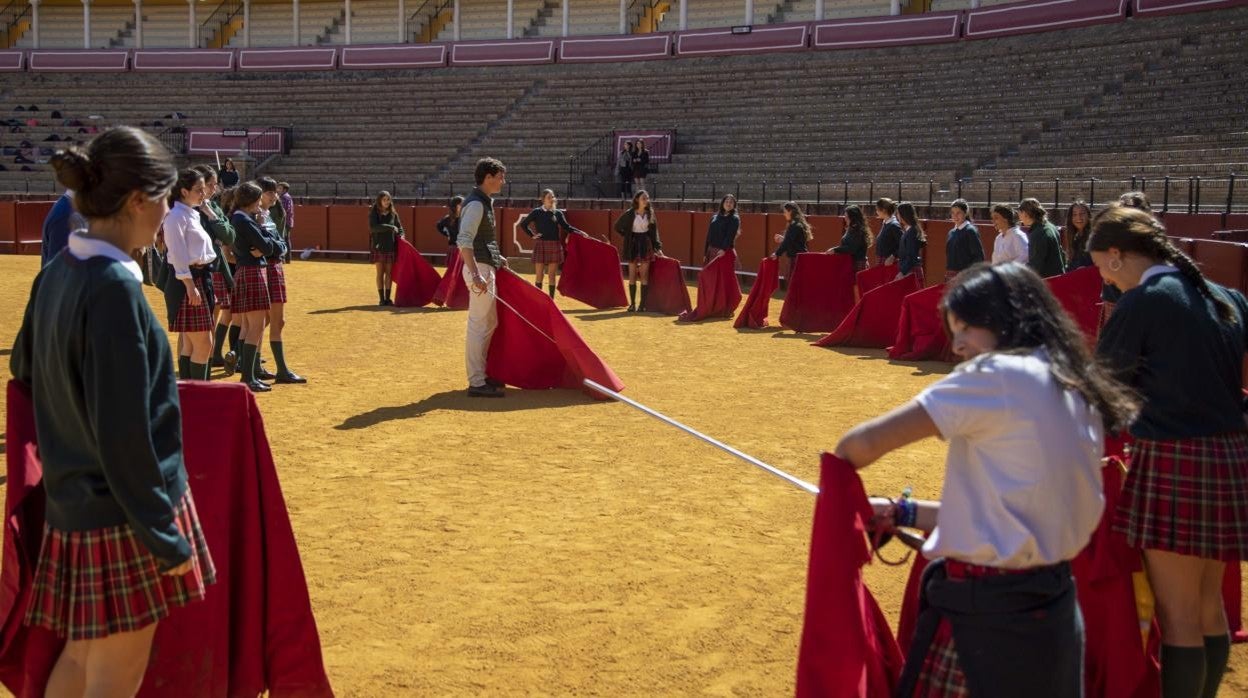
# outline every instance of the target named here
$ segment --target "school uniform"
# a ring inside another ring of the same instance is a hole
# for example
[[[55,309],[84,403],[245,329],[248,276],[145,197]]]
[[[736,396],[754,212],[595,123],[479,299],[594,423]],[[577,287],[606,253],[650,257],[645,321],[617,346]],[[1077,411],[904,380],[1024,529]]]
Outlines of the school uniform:
[[[1047,351],[1038,349],[1026,354],[988,353],[966,362],[916,397],[949,445],[937,526],[923,546],[924,556],[935,561],[924,575],[920,613],[897,695],[1000,695],[1006,685],[1010,696],[1076,696],[1082,694],[1083,629],[1069,563],[1088,543],[1104,510],[1100,469],[1104,435],[1102,418],[1076,391],[1065,388],[1052,375]]]
[[[1029,241],[1027,236],[1017,225],[1004,232],[999,232],[993,241],[992,264],[1001,264],[1009,262],[1014,262],[1027,265],[1029,258]]]
[[[1086,244],[1090,230],[1090,224],[1086,232],[1081,236],[1071,237],[1071,252],[1066,269],[1067,272],[1073,271],[1080,268],[1095,266],[1089,253],[1086,248]],[[1071,232],[1068,228],[1063,230],[1063,237],[1071,236]]]
[[[219,177],[222,187],[226,189],[234,187],[238,185],[240,180],[240,174],[235,170],[229,170],[221,169],[219,172]]]
[[[946,264],[945,281],[949,281],[963,270],[977,263],[984,261],[984,252],[977,228],[967,220],[961,225],[952,229],[948,236],[946,244]]]
[[[903,276],[913,273],[919,277],[920,284],[924,284],[924,273],[921,252],[925,242],[920,239],[918,229],[914,227],[909,227],[903,232],[897,254],[899,271]]]
[[[41,266],[45,266],[67,245],[68,237],[73,231],[87,229],[86,219],[76,212],[73,203],[74,191],[67,189],[57,200],[43,222],[41,240]]]
[[[267,260],[266,281],[268,286],[269,300],[271,304],[284,303],[288,302],[287,286],[284,273],[284,265],[281,258],[288,252],[286,243],[280,232],[278,225],[267,212],[262,210],[260,214],[260,226],[264,235],[268,237],[273,244],[275,251]]]
[[[876,239],[876,254],[878,263],[883,265],[889,257],[895,258],[899,256],[901,239],[904,232],[897,219],[894,215],[884,222]]]
[[[200,224],[210,235],[217,258],[211,267],[212,271],[211,275],[215,308],[231,310],[231,292],[234,284],[232,270],[223,251],[232,247],[236,235],[229,218],[215,201],[208,200],[204,204],[214,212],[215,220],[210,220],[206,214],[200,213]]]
[[[740,230],[741,218],[734,212],[727,215],[716,213],[709,223],[704,252],[704,264],[708,264],[722,252],[735,249],[735,242]]]
[[[655,253],[663,251],[659,234],[656,213],[652,210],[645,214],[638,215],[635,209],[630,209],[620,216],[615,223],[615,232],[623,238],[622,256],[624,260],[639,263],[653,261]]]
[[[393,263],[395,259],[397,240],[403,236],[405,232],[397,212],[392,209],[384,215],[374,206],[369,210],[370,240],[370,259],[372,263],[386,262]]]
[[[167,616],[173,608],[203,599],[205,587],[215,582],[214,566],[198,521],[183,462],[180,408],[169,343],[141,290],[142,271],[124,251],[76,233],[68,239],[67,252],[56,257],[36,278],[11,360],[12,375],[31,387],[45,491],[45,529],[24,622],[70,640],[94,639],[143,628]],[[191,560],[193,569],[182,577],[161,574]]]
[[[560,239],[560,229],[570,234],[581,232],[569,224],[562,210],[537,207],[525,216],[521,227],[530,237],[535,239],[535,245],[531,257],[533,264],[562,264],[564,260],[564,251]]]
[[[218,257],[212,239],[200,222],[200,213],[182,201],[175,203],[163,223],[168,264],[172,269],[175,278],[166,284],[164,290],[171,332],[207,332],[213,329],[213,301],[212,268]],[[189,278],[200,294],[202,302],[194,306],[184,283]]]
[[[1144,272],[1139,286],[1123,294],[1098,339],[1098,353],[1124,382],[1136,390],[1144,399],[1142,411],[1129,430],[1135,439],[1122,498],[1113,526],[1135,547],[1227,561],[1248,559],[1248,435],[1243,420],[1242,363],[1248,339],[1248,302],[1240,292],[1209,283],[1214,292],[1232,304],[1237,323],[1221,322],[1212,303],[1201,296],[1192,282],[1168,265],[1157,265]]]
[[[274,240],[266,235],[257,221],[244,211],[235,211],[231,219],[236,235],[234,246],[236,262],[234,279],[235,285],[232,301],[232,311],[236,313],[267,311],[271,304],[268,279],[268,263],[266,258],[275,254],[279,248]],[[260,251],[264,256],[257,258],[251,254],[252,248]]]
[[[850,255],[854,261],[855,271],[861,271],[867,269],[867,231],[865,227],[860,229],[850,228],[846,230],[842,237],[840,244],[832,249],[833,253]]]
[[[788,256],[791,262],[795,261],[798,254],[808,251],[808,241],[806,231],[795,222],[788,224],[781,243],[774,251],[775,257]]]
[[[634,180],[638,182],[644,187],[644,181],[648,175],[649,170],[648,165],[650,158],[649,150],[641,150],[635,154],[633,161],[633,174]]]
[[[459,222],[458,218],[447,215],[440,219],[436,225],[437,232],[447,239],[448,251],[447,261],[449,266],[452,252],[457,249],[457,242]]]
[[[622,150],[617,156],[617,171],[620,182],[620,191],[622,195],[632,193],[633,175],[633,154],[626,150]]]
[[[1060,275],[1065,272],[1065,254],[1062,248],[1057,228],[1050,221],[1042,219],[1031,226],[1027,234],[1029,241],[1029,256],[1028,265],[1043,278]]]

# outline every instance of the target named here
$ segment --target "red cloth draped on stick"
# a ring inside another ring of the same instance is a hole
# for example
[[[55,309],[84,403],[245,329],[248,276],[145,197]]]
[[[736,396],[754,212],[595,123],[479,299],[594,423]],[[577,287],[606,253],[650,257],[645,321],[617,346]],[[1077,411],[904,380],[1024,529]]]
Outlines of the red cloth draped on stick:
[[[650,266],[647,302],[647,311],[657,312],[668,315],[680,315],[690,311],[691,305],[689,294],[683,278],[683,274],[678,260],[668,257],[656,257]]]
[[[1098,333],[1101,297],[1103,282],[1099,271],[1094,267],[1086,267],[1061,275],[1047,278],[1046,281],[1051,291],[1083,332],[1091,345],[1094,347]]]
[[[898,264],[872,266],[857,273],[856,282],[860,295],[864,296],[872,290],[893,281],[899,272]]]
[[[765,257],[761,262],[753,285],[734,323],[734,328],[748,328],[759,329],[768,327],[769,303],[772,295],[779,286],[779,261],[770,257]]]
[[[623,307],[628,305],[628,298],[625,292],[618,249],[609,243],[579,235],[570,235],[567,239],[567,253],[558,284],[558,290],[563,295],[599,309]]]
[[[523,389],[571,388],[584,390],[596,399],[609,399],[583,386],[583,380],[587,378],[617,392],[623,390],[624,385],[609,367],[593,352],[559,309],[547,295],[509,270],[500,270],[497,276],[498,326],[492,338],[487,358],[487,374],[496,379]]]
[[[323,666],[320,644],[298,552],[259,411],[252,394],[238,383],[216,384],[180,383],[185,462],[199,516],[216,567],[217,583],[207,589],[206,600],[177,609],[158,625],[150,662],[139,696],[179,695],[192,697],[255,696],[267,691],[274,697],[322,698],[333,695]],[[42,469],[34,455],[33,411],[28,392],[14,381],[8,387],[8,475],[3,569],[0,596],[4,643],[0,650],[0,680],[17,696],[40,696],[63,643],[46,630],[21,627],[42,529],[43,490],[37,485]]]
[[[943,327],[943,322],[937,309],[946,285],[939,284],[906,296],[903,302],[893,346],[888,348],[889,359],[914,361],[929,360],[955,361]]]
[[[694,310],[682,313],[679,319],[685,322],[693,322],[711,318],[731,318],[743,299],[736,273],[736,254],[734,250],[729,250],[708,263],[698,274],[697,306]]]
[[[394,304],[398,307],[419,307],[430,303],[440,284],[440,278],[437,272],[407,240],[399,239],[396,250],[397,255],[392,270],[393,279],[396,285]]]
[[[829,332],[837,328],[855,304],[854,289],[855,275],[853,258],[847,255],[818,253],[803,253],[798,255],[793,276],[790,282],[780,316],[780,325],[798,332]]]
[[[469,299],[467,286],[462,274],[464,265],[457,248],[450,253],[446,272],[439,283],[431,300],[436,305],[458,310],[467,309]]]
[[[892,698],[900,674],[903,658],[884,616],[863,581],[861,567],[872,559],[864,533],[872,514],[861,480],[850,463],[825,452],[821,464],[820,493],[816,500],[809,561],[805,614],[798,662],[796,694],[799,698]]]
[[[907,275],[901,279],[883,284],[865,292],[859,301],[836,329],[814,344],[821,347],[842,346],[873,348],[886,348],[895,342],[904,300],[907,296],[921,290],[916,275]],[[870,273],[870,269],[859,273],[860,283],[863,274]]]

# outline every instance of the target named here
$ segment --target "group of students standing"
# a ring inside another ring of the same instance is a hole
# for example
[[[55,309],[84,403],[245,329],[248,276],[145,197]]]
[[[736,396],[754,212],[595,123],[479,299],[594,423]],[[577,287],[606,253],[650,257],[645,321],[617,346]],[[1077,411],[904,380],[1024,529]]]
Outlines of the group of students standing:
[[[644,138],[639,138],[635,141],[626,141],[620,152],[616,155],[616,169],[620,184],[620,196],[626,196],[645,189],[646,181],[650,168],[650,153]]]

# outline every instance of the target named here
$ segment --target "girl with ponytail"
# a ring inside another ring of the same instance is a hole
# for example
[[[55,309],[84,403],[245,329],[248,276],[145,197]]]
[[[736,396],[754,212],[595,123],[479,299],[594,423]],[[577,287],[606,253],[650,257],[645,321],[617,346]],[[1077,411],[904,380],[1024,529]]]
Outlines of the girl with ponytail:
[[[1162,224],[1147,211],[1115,203],[1095,217],[1087,247],[1104,280],[1123,293],[1101,333],[1097,352],[1121,379],[1138,391],[1145,403],[1129,429],[1133,440],[1129,470],[1113,525],[1133,547],[1142,549],[1164,639],[1161,653],[1163,698],[1214,696],[1227,664],[1229,642],[1220,583],[1226,562],[1236,564],[1248,554],[1248,433],[1245,429],[1242,392],[1248,303],[1241,293],[1207,281],[1195,263],[1171,243]]]

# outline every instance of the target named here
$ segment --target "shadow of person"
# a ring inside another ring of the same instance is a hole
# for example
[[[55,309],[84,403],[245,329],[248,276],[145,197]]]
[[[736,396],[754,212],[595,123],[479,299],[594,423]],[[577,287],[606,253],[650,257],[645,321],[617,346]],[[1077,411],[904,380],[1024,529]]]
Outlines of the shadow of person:
[[[617,308],[574,308],[565,310],[563,312],[568,315],[585,315],[597,313],[610,313],[611,318],[612,317],[618,316],[618,312],[611,312],[620,310]]]
[[[595,400],[580,391],[567,389],[545,390],[531,390],[509,389],[505,398],[469,398],[463,388],[435,394],[416,402],[405,405],[381,407],[348,418],[334,429],[341,430],[363,429],[386,422],[418,418],[436,410],[500,413],[581,405],[607,404],[602,401]]]

